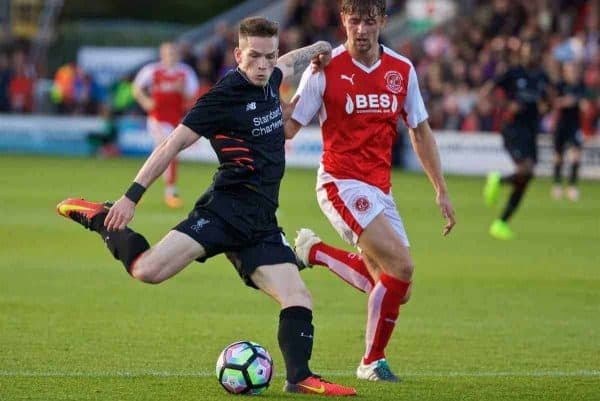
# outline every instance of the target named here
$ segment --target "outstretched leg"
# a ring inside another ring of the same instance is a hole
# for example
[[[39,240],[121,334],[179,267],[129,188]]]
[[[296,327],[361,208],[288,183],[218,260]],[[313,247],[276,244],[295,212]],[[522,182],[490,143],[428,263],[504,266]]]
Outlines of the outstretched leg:
[[[343,280],[360,291],[367,293],[371,291],[375,283],[361,255],[357,253],[349,252],[339,248],[334,247],[325,243],[311,230],[306,228],[301,228],[298,232],[295,242],[295,250],[300,263],[302,267],[311,267],[314,265],[319,265],[327,267],[331,271]]]
[[[205,255],[204,248],[196,241],[184,234],[177,231],[171,231],[155,246],[151,247],[143,236],[129,228],[118,231],[107,231],[103,224],[111,204],[91,202],[79,199],[67,199],[56,206],[59,214],[74,221],[99,234],[114,257],[122,262],[127,272],[133,277],[141,281],[154,284],[159,283],[173,276],[194,260]]]

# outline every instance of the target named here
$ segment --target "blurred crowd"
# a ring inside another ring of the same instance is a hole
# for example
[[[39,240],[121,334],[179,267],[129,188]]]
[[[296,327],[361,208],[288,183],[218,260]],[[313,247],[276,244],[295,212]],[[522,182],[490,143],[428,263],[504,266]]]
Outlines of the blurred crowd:
[[[430,116],[430,122],[433,128],[470,132],[479,131],[498,131],[501,124],[502,108],[502,93],[498,91],[488,98],[480,97],[478,91],[485,82],[496,77],[517,61],[519,47],[526,41],[532,43],[541,53],[541,65],[554,83],[561,81],[561,63],[575,63],[588,92],[586,105],[581,112],[581,122],[583,133],[589,137],[599,131],[598,120],[600,84],[600,60],[598,27],[599,9],[597,0],[508,0],[478,1],[471,1],[475,14],[459,17],[447,25],[436,28],[420,41],[406,44],[399,50],[413,60],[420,78],[422,91]],[[542,122],[541,131],[550,132],[557,115],[549,109]]]
[[[533,42],[542,53],[541,64],[554,82],[560,82],[561,63],[576,63],[588,92],[587,96],[590,100],[582,110],[581,123],[585,135],[591,136],[599,131],[600,56],[598,30],[600,0],[466,0],[473,13],[460,15],[451,21],[405,43],[385,43],[412,60],[418,72],[423,97],[430,115],[430,123],[434,129],[456,130],[465,132],[499,131],[502,113],[502,92],[494,92],[492,98],[482,98],[478,92],[483,83],[499,75],[515,62],[521,42]],[[55,72],[50,93],[50,103],[57,114],[103,114],[108,110],[118,113],[140,113],[131,94],[131,81],[135,70],[107,90],[96,85],[92,77],[74,63],[67,63]],[[281,53],[321,40],[326,40],[335,45],[344,41],[344,33],[340,27],[336,0],[294,0],[290,4],[280,35]],[[0,52],[0,112],[26,113],[35,111],[36,71],[27,61],[26,49],[16,48],[9,52]],[[217,28],[213,38],[200,54],[195,54],[190,43],[180,42],[181,59],[196,71],[200,84],[199,95],[203,94],[234,65],[233,50],[236,44],[236,28],[221,24]],[[395,17],[404,11],[406,0],[388,0],[388,14]],[[551,131],[555,115],[550,110],[543,119],[542,131]],[[284,98],[289,99],[295,90],[294,83],[282,88]]]

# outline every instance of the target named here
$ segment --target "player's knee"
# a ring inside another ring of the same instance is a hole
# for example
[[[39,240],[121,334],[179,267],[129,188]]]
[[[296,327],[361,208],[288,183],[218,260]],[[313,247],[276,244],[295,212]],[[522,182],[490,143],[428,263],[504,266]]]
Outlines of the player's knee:
[[[409,281],[413,279],[412,278],[414,270],[414,266],[413,264],[408,262],[403,262],[405,263],[400,263],[392,274],[395,278],[405,281]]]
[[[401,303],[401,305],[408,303],[408,302],[410,299],[412,292],[412,283],[408,288],[406,293],[402,299],[400,303]]]
[[[161,270],[155,264],[155,263],[142,260],[139,260],[131,267],[130,272],[131,276],[140,281],[150,284],[160,284],[163,280],[158,273]]]

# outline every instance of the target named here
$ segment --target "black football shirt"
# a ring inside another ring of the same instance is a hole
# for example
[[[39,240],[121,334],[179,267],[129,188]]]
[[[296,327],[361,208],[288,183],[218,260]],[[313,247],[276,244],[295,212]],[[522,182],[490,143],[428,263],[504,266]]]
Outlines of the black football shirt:
[[[538,102],[547,96],[547,92],[550,81],[548,76],[542,70],[535,68],[527,69],[522,66],[516,66],[509,69],[503,74],[496,79],[496,85],[503,88],[509,100],[519,103],[520,109],[515,116],[515,122],[530,124],[536,124],[539,119]]]
[[[283,76],[281,71],[276,66],[266,86],[262,87],[252,84],[239,69],[231,70],[208,92],[197,100],[194,106],[183,119],[182,123],[199,135],[208,138],[220,164],[213,180],[214,190],[244,187],[261,196],[273,210],[277,208],[279,190],[285,167],[285,144],[283,115],[279,97],[279,89]]]

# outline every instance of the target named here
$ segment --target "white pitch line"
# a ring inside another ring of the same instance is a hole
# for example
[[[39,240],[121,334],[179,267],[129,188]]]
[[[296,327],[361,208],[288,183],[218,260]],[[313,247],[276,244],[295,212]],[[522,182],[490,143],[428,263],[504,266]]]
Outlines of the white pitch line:
[[[185,378],[187,377],[194,378],[214,377],[216,373],[207,371],[189,372],[151,371],[99,371],[95,372],[75,371],[0,371],[0,377],[61,377],[110,378],[118,377],[127,378],[158,377],[173,378]],[[453,377],[457,378],[482,377],[549,377],[553,378],[568,377],[600,377],[600,370],[578,370],[576,371],[493,371],[467,372],[463,371],[445,372],[398,372],[399,377]],[[344,377],[353,377],[355,373],[352,371],[320,371],[319,373],[325,376]],[[277,374],[276,376],[284,377],[283,375]]]

